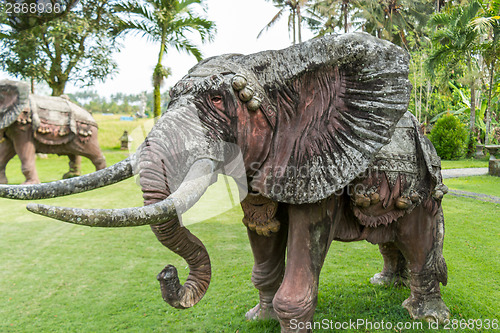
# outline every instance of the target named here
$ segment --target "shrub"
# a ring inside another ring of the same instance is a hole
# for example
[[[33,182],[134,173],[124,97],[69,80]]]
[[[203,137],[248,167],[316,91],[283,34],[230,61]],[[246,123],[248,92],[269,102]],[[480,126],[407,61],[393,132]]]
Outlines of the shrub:
[[[467,131],[462,123],[454,116],[450,114],[446,114],[439,119],[436,123],[429,136],[429,138],[435,147],[438,155],[443,159],[447,160],[460,158],[464,153],[466,147],[467,135]]]

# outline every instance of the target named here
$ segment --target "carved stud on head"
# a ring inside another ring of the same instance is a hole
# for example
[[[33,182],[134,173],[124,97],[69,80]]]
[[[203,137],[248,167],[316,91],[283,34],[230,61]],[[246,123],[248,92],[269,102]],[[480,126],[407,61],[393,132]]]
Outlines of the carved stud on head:
[[[254,94],[254,92],[252,88],[248,86],[244,87],[239,93],[239,97],[243,102],[247,102],[251,100],[253,98]]]
[[[247,80],[244,76],[240,74],[235,74],[232,80],[232,87],[237,91],[239,91],[245,88],[247,84]]]
[[[247,109],[250,111],[255,111],[259,109],[261,105],[262,102],[260,98],[256,96],[254,96],[251,100],[247,102]]]

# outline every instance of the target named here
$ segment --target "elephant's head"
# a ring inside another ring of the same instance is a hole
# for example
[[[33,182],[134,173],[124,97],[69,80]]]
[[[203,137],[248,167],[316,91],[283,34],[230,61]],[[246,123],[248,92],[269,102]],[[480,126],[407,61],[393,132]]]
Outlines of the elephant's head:
[[[108,185],[138,172],[145,202],[145,207],[110,210],[94,210],[28,205],[30,211],[65,221],[84,225],[113,227],[150,224],[161,242],[186,259],[190,266],[190,274],[184,286],[180,285],[174,267],[168,267],[164,275],[168,280],[162,284],[163,297],[173,306],[184,308],[194,305],[204,294],[210,281],[210,262],[203,244],[180,224],[176,214],[184,212],[196,202],[210,184],[220,165],[241,153],[250,190],[276,201],[297,204],[317,201],[327,197],[350,182],[367,168],[376,152],[390,140],[396,124],[406,110],[409,98],[408,57],[400,48],[363,33],[317,39],[279,51],[268,51],[246,56],[226,55],[201,61],[171,90],[171,100],[168,109],[155,125],[144,142],[132,157],[104,170],[78,178],[40,185],[19,187],[0,187],[0,196],[25,199],[59,196]]]
[[[7,80],[0,80],[0,129],[6,128],[15,122],[18,117],[29,102],[29,85],[23,82]]]

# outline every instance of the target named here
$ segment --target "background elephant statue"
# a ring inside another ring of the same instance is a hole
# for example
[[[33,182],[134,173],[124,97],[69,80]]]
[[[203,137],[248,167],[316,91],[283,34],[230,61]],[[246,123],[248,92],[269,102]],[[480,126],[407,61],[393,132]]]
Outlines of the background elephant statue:
[[[206,59],[194,67],[171,91],[171,100],[168,109],[133,156],[104,170],[77,178],[39,185],[0,187],[0,196],[18,199],[37,199],[71,194],[107,185],[139,173],[145,206],[121,209],[80,209],[28,204],[30,211],[72,223],[103,227],[117,227],[149,224],[160,242],[187,261],[190,272],[184,285],[180,284],[175,267],[168,265],[158,274],[163,299],[176,308],[190,308],[202,298],[208,287],[211,275],[210,259],[203,243],[183,226],[179,216],[193,205],[229,162],[233,163],[239,155],[246,174],[242,183],[249,189],[241,204],[255,262],[251,279],[259,293],[260,302],[246,313],[249,319],[276,318],[283,332],[307,331],[316,307],[320,271],[332,240],[352,241],[365,240],[379,244],[384,260],[384,270],[372,278],[372,283],[388,283],[408,277],[412,295],[403,303],[413,318],[443,321],[450,314],[441,298],[439,282],[446,283],[446,267],[442,253],[444,231],[441,199],[445,189],[441,180],[439,159],[429,141],[419,133],[416,119],[406,112],[411,88],[408,78],[408,55],[397,46],[364,33],[354,33],[316,39],[279,51],[268,51],[245,56],[232,54]]]
[[[17,154],[21,161],[23,173],[26,179],[24,184],[40,184],[35,165],[35,153],[45,153],[63,155],[69,155],[69,172],[63,175],[63,179],[80,175],[81,155],[89,158],[98,171],[106,167],[106,163],[98,143],[97,124],[89,112],[69,101],[68,97],[50,97],[33,95],[29,94],[29,87],[26,83],[7,80],[1,80],[0,85],[0,183],[7,184],[7,178],[5,172],[7,163]]]

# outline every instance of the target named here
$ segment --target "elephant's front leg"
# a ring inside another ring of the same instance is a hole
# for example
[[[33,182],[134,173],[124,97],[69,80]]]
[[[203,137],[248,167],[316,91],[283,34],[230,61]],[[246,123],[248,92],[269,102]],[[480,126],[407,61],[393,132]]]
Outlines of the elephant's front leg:
[[[398,232],[396,244],[400,249],[407,260],[409,269],[411,294],[409,298],[404,301],[403,305],[414,319],[421,319],[429,321],[437,321],[442,322],[449,318],[449,310],[441,298],[440,289],[440,281],[445,285],[447,281],[447,268],[442,254],[442,250],[444,231],[444,221],[441,207],[436,216],[431,216],[421,205],[415,208],[413,212],[398,222]]]
[[[16,155],[12,142],[8,138],[4,137],[0,139],[0,184],[7,184],[8,182],[6,175],[6,166],[11,159]]]
[[[269,236],[258,235],[257,232],[248,229],[248,234],[254,257],[254,266],[252,272],[252,282],[259,292],[259,303],[253,308],[246,313],[245,317],[250,320],[263,319],[277,319],[272,302],[275,295],[282,282],[285,266],[285,252],[287,240],[287,224],[281,223],[280,229],[277,233],[273,233]]]
[[[40,182],[37,173],[35,159],[36,161],[36,150],[33,133],[30,128],[25,130],[19,129],[8,130],[8,134],[14,144],[14,148],[21,161],[21,166],[22,172],[27,180],[22,184],[39,184]]]
[[[331,241],[329,236],[332,225],[332,217],[328,208],[333,203],[331,198],[318,203],[298,205],[289,205],[289,221],[287,261],[283,282],[273,300],[273,306],[281,325],[282,332],[307,332],[308,323],[312,321],[313,316],[317,303],[318,288],[320,272]]]

